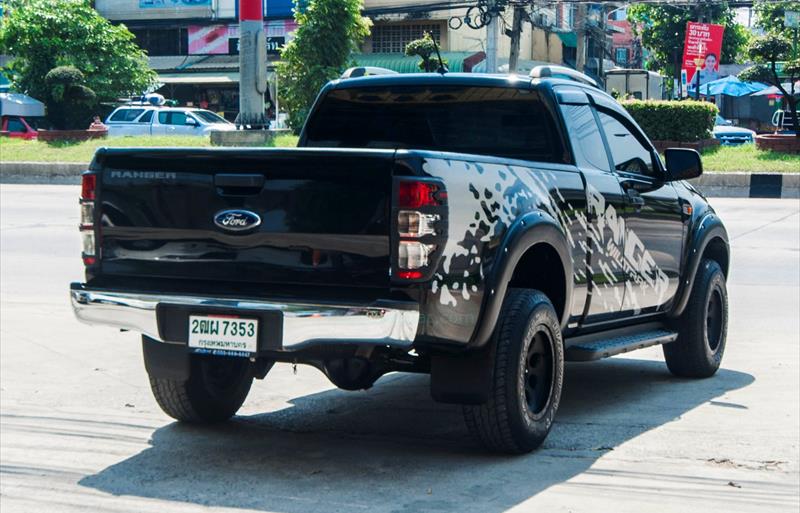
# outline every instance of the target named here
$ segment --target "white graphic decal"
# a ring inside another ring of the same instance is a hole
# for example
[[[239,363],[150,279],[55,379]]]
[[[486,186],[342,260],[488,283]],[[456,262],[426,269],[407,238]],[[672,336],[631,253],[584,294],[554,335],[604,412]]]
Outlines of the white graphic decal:
[[[668,277],[656,264],[654,259],[637,234],[626,227],[624,218],[618,216],[614,205],[606,205],[605,199],[591,184],[587,184],[588,202],[588,211],[596,216],[598,230],[593,230],[591,225],[587,231],[593,239],[595,248],[617,268],[622,270],[627,278],[625,286],[624,309],[630,309],[637,313],[641,310],[638,299],[639,294],[645,294],[648,288],[653,290],[658,297],[657,304],[661,305],[668,290],[669,282]],[[606,283],[614,284],[619,281],[607,263],[599,262]],[[611,236],[605,241],[605,227],[610,228]]]

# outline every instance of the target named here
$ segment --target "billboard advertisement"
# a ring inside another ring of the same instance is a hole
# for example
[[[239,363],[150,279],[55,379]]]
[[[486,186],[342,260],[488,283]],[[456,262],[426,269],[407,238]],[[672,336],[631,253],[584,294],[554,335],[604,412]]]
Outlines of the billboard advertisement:
[[[239,24],[230,24],[228,25],[189,25],[188,32],[189,55],[213,55],[226,54],[233,55],[238,54]],[[297,24],[292,20],[272,20],[264,22],[264,28],[268,55],[279,55],[279,50],[284,44],[292,39],[292,33],[297,29]]]
[[[724,26],[712,24],[693,22],[688,22],[687,25],[682,64],[682,69],[686,71],[690,84],[695,85],[699,82],[701,85],[719,78],[719,64],[724,30]]]
[[[139,0],[139,9],[157,8],[161,9],[168,8],[195,7],[207,7],[211,5],[211,0]]]

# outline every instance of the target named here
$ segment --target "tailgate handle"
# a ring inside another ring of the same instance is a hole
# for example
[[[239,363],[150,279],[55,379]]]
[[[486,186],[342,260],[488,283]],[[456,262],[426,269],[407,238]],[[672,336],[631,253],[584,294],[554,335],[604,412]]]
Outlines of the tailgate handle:
[[[265,177],[260,174],[218,174],[214,176],[214,184],[218,189],[219,194],[224,195],[241,196],[256,195],[260,193],[265,182]]]
[[[226,188],[259,188],[263,187],[266,178],[260,174],[217,174],[214,178],[215,186]]]

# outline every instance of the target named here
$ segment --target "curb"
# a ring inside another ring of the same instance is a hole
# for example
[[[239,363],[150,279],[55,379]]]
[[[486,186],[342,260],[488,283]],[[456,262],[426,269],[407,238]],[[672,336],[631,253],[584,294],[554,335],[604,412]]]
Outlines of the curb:
[[[800,198],[800,173],[735,173],[710,172],[688,181],[704,194],[711,197],[738,197],[761,198]]]
[[[89,163],[16,162],[0,162],[0,183],[33,184],[80,184],[80,174],[88,169]]]
[[[690,181],[695,187],[706,195],[712,197],[789,198],[800,198],[800,173],[785,174],[775,173],[757,173],[735,172],[728,173],[710,172]],[[0,162],[0,183],[33,184],[80,184],[80,174],[88,168],[89,163]]]

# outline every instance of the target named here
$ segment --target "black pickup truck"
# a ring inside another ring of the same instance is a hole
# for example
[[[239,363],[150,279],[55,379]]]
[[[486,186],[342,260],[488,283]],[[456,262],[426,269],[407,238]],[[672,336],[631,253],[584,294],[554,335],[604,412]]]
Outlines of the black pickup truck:
[[[85,283],[71,284],[71,301],[78,320],[141,332],[145,365],[156,400],[167,414],[184,422],[218,422],[232,417],[244,401],[254,378],[264,378],[275,362],[303,363],[319,368],[338,388],[367,389],[383,374],[396,371],[428,373],[434,400],[462,404],[467,425],[481,443],[495,451],[518,453],[532,450],[544,441],[558,409],[566,361],[590,361],[662,343],[667,366],[676,376],[704,378],[713,375],[720,365],[726,341],[729,246],[725,227],[703,196],[684,180],[702,174],[700,155],[689,149],[667,149],[664,161],[624,109],[606,93],[583,83],[564,79],[455,74],[370,76],[331,82],[321,91],[295,149],[100,149],[83,177],[81,199]]]

